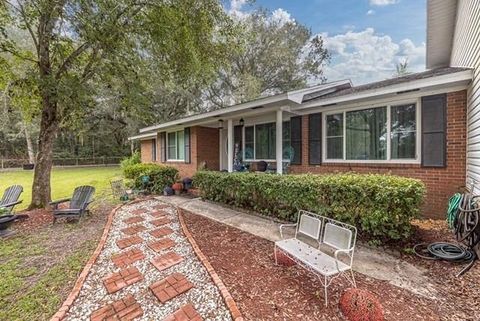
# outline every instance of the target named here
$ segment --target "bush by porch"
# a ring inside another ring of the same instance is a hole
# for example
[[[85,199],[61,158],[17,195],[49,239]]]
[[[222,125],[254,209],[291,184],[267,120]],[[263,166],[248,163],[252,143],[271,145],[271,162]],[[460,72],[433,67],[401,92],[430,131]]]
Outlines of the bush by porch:
[[[411,234],[412,228],[410,221],[418,216],[425,192],[425,185],[418,180],[390,175],[348,173],[344,174],[314,175],[310,174],[300,175],[271,175],[252,173],[227,173],[200,171],[194,177],[194,185],[199,188],[202,196],[207,199],[256,211],[265,215],[291,221],[295,221],[295,216],[299,209],[315,212],[357,226],[365,238],[369,240],[377,240],[388,241],[408,238]]]

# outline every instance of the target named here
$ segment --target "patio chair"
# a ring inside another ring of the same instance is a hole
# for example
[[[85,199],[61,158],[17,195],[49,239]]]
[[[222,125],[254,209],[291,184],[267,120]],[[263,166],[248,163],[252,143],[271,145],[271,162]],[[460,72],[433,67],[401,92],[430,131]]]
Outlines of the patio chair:
[[[19,185],[12,185],[6,189],[1,200],[0,201],[0,208],[5,209],[6,213],[5,212],[2,214],[11,214],[13,210],[16,205],[22,203],[22,200],[18,200],[20,196],[23,191],[23,187]]]
[[[72,198],[68,198],[54,201],[49,204],[53,206],[54,224],[56,221],[56,219],[64,217],[72,217],[80,219],[84,214],[88,212],[87,206],[93,201],[93,195],[95,191],[95,188],[91,186],[82,186],[75,188]],[[60,203],[61,204],[69,202],[69,206],[66,208],[59,208]]]

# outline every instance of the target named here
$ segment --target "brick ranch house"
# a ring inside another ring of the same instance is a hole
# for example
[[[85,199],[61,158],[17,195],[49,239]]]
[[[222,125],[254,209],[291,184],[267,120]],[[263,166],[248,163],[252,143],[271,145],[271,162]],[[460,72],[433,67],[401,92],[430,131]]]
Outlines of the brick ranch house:
[[[467,184],[467,177],[480,182],[480,120],[479,49],[472,53],[470,47],[480,42],[479,27],[475,31],[477,41],[466,41],[462,35],[479,22],[480,1],[428,1],[427,52],[427,71],[354,87],[349,80],[342,80],[267,97],[217,110],[190,116],[141,129],[140,134],[129,139],[140,140],[142,162],[154,162],[178,167],[181,177],[191,176],[201,167],[232,172],[237,168],[236,161],[253,166],[263,159],[281,175],[284,167],[275,165],[289,163],[288,174],[305,173],[319,174],[352,171],[363,173],[387,173],[420,179],[428,187],[423,213],[429,217],[443,217],[449,197]],[[473,53],[478,58],[473,61],[467,60]]]

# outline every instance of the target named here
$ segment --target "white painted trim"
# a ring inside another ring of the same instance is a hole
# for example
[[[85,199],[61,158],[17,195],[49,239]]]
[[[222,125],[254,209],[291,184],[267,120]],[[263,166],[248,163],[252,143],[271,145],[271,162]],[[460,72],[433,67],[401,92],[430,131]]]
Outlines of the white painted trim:
[[[229,173],[233,172],[233,163],[234,143],[233,145],[234,136],[233,121],[232,119],[228,119],[227,124],[227,137],[228,135],[227,142],[228,146],[227,149],[227,157],[228,161],[227,162],[227,168]]]
[[[277,174],[282,174],[283,148],[283,112],[281,109],[276,111],[276,119],[275,126],[276,130],[275,137],[276,151],[275,149],[276,155],[276,165],[277,163],[276,170]]]
[[[343,163],[370,164],[421,164],[421,98],[409,99],[387,104],[365,104],[358,106],[332,110],[322,113],[322,163],[328,164]],[[346,112],[361,110],[386,107],[387,119],[387,155],[385,160],[347,160],[346,157]],[[415,113],[416,111],[416,159],[391,159],[391,106],[407,105],[405,104],[415,104],[416,106]],[[339,114],[343,114],[343,159],[327,159],[327,134],[326,117],[329,115]]]
[[[132,136],[127,138],[129,140],[127,141],[140,140],[149,140],[155,138],[156,138],[157,133],[156,132],[154,133],[150,133],[139,135]]]
[[[175,143],[176,153],[178,153],[178,145],[177,147],[178,139],[178,132],[180,132],[184,130],[185,129],[175,129],[177,130],[172,130],[166,131],[165,137],[166,137],[165,141],[166,145],[166,162],[185,162],[185,158],[181,159],[177,159],[169,158],[169,143],[168,134],[175,133]],[[185,136],[184,139],[184,144],[183,148],[185,149]]]

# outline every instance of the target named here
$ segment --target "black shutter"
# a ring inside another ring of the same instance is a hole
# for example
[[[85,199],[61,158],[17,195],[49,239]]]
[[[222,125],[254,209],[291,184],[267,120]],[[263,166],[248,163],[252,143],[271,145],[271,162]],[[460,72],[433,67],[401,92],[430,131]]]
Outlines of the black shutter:
[[[166,132],[161,132],[160,135],[160,161],[163,163],[167,162],[166,161]]]
[[[242,132],[243,126],[241,125],[236,125],[235,127],[234,125],[234,153],[237,152],[242,152],[243,155],[242,147],[243,149],[242,140]],[[238,143],[238,151],[235,147]]]
[[[447,106],[445,93],[444,94],[422,97],[422,104],[421,108],[422,120],[422,156],[422,167],[446,167],[446,124],[447,120],[446,111]]]
[[[322,144],[321,140],[322,136],[322,113],[317,113],[315,114],[310,114],[309,117],[309,164],[314,165],[318,165],[322,163]]]
[[[291,164],[296,165],[301,165],[302,163],[302,117],[300,116],[290,117],[291,145],[294,151],[294,156],[292,162],[291,160]]]
[[[185,163],[191,163],[191,151],[190,132],[190,127],[186,127],[185,129],[184,127],[184,134],[185,152]]]

